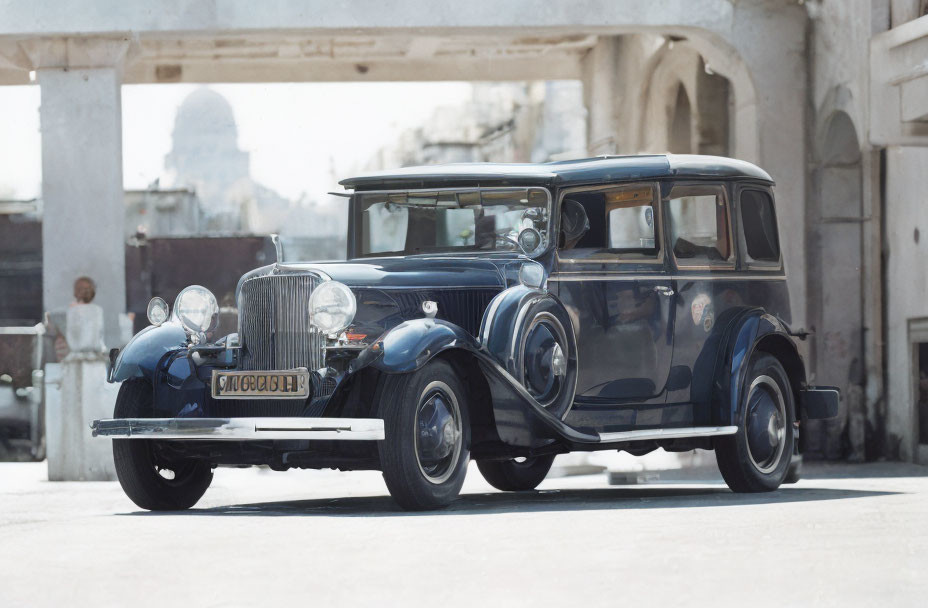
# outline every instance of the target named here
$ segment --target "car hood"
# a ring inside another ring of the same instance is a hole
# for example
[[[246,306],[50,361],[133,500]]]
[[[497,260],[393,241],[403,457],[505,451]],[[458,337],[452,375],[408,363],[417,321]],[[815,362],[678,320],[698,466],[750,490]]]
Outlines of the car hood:
[[[417,256],[379,258],[369,258],[335,262],[303,263],[288,263],[280,265],[279,272],[284,273],[318,272],[352,287],[393,288],[416,288],[420,289],[456,287],[475,288],[505,288],[506,276],[511,275],[527,257],[513,256],[488,258],[462,257]],[[273,265],[245,275],[254,276],[271,272]]]

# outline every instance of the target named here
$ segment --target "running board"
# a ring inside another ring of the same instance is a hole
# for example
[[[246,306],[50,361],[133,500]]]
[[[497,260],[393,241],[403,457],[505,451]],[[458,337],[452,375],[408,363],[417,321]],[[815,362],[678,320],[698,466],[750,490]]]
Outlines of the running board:
[[[258,418],[132,418],[95,420],[91,426],[93,436],[130,439],[220,440],[383,440],[385,436],[383,419],[316,418],[292,417],[262,417]]]
[[[720,436],[736,434],[738,426],[717,426],[715,427],[698,427],[653,429],[603,433],[599,434],[599,443],[613,443],[631,441],[658,440],[684,438]]]

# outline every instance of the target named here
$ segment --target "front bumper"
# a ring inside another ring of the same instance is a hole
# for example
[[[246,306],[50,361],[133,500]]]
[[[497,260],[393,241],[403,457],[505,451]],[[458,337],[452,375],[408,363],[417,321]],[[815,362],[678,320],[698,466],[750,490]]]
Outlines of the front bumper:
[[[373,440],[385,439],[383,419],[315,418],[293,417],[264,417],[260,418],[157,418],[145,419],[135,418],[95,420],[91,426],[93,436],[129,439],[220,440]]]

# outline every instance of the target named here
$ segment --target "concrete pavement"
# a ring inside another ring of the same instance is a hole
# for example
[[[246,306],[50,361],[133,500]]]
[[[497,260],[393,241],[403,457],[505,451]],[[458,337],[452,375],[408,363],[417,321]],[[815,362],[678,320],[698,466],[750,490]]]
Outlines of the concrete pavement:
[[[0,468],[0,606],[202,606],[303,605],[504,606],[731,605],[771,606],[832,605],[923,606],[928,588],[928,468],[890,463],[807,467],[808,479],[766,495],[735,495],[717,481],[673,482],[622,487],[609,486],[605,474],[547,479],[533,494],[504,494],[492,491],[472,465],[462,498],[446,511],[417,514],[396,511],[377,472],[218,470],[213,485],[196,509],[180,514],[141,513],[113,482],[57,483],[45,482],[45,463],[1,463]]]

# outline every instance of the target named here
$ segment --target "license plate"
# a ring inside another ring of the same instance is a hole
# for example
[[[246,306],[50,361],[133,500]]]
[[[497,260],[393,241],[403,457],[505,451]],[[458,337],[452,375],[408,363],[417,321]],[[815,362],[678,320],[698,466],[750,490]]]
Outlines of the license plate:
[[[305,367],[291,370],[253,371],[226,371],[214,370],[212,374],[212,396],[216,399],[272,398],[277,399],[306,399],[309,395],[309,372]]]

